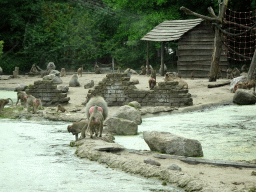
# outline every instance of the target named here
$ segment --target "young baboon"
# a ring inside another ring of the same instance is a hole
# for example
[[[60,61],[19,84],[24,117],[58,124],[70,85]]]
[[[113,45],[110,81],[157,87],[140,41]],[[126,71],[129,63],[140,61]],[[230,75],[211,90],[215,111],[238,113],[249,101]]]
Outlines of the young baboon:
[[[233,79],[233,75],[232,70],[231,68],[228,68],[226,72],[227,72],[227,79]]]
[[[74,76],[72,76],[70,81],[69,82],[69,86],[72,87],[79,87],[80,85],[79,81],[78,80],[78,76],[75,72],[75,74],[72,75]]]
[[[83,68],[83,64],[82,67],[81,67],[77,70],[77,74],[81,76],[82,78]]]
[[[153,74],[151,74],[151,78],[149,80],[149,87],[151,91],[155,86],[156,84],[156,80],[153,75]]]
[[[11,100],[13,106],[13,102],[11,98],[6,98],[8,99],[0,99],[0,113],[1,113],[5,105],[6,105],[10,102],[8,101]]]
[[[60,73],[60,77],[65,77],[66,75],[66,73],[65,68],[62,68]]]
[[[33,113],[36,113],[38,107],[40,106],[40,108],[42,108],[42,104],[40,99],[38,99],[31,95],[27,95],[27,100],[26,104],[28,113],[30,110],[30,105],[33,109]]]
[[[70,131],[74,136],[75,134],[76,142],[78,139],[78,134],[82,132],[83,128],[84,129],[83,133],[84,135],[81,134],[81,138],[85,138],[85,132],[87,128],[88,124],[88,120],[82,120],[78,122],[74,122],[72,125],[68,125],[67,129],[69,133]]]
[[[30,73],[33,74],[37,74],[38,72],[37,68],[36,68],[35,64],[33,64],[30,70]]]
[[[59,111],[63,112],[63,113],[67,111],[62,105],[58,104],[57,107],[57,113]]]
[[[27,94],[25,92],[19,91],[17,93],[17,99],[16,106],[18,103],[20,99],[21,105],[25,106],[27,101]]]
[[[141,66],[141,71],[140,75],[145,75],[146,73],[146,69],[144,65]]]
[[[170,74],[166,73],[165,76],[164,80],[165,82],[170,81],[174,80],[172,79],[174,78],[171,78]]]
[[[238,68],[234,68],[232,72],[233,76],[233,78],[239,77],[240,76],[240,72]]]

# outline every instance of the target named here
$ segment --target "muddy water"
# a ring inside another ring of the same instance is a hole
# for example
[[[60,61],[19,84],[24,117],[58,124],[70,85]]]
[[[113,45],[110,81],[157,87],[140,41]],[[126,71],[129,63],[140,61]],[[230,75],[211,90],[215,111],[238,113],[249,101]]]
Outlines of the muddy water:
[[[143,119],[143,123],[138,127],[139,135],[135,136],[120,136],[116,137],[115,142],[120,144],[128,148],[149,150],[149,148],[143,139],[142,132],[145,131],[165,131],[185,137],[199,140],[203,146],[204,158],[210,159],[229,160],[251,160],[256,159],[256,105],[245,106],[231,105],[229,106],[224,106],[201,111],[192,112],[183,114],[174,114],[166,116],[152,117]]]
[[[182,191],[169,186],[163,186],[159,180],[147,179],[137,176],[133,176],[120,171],[110,169],[96,162],[92,162],[86,159],[80,159],[74,154],[76,149],[69,146],[70,141],[74,140],[74,136],[66,131],[67,123],[59,122],[42,121],[38,122],[34,121],[30,121],[6,120],[0,119],[0,182],[0,191],[21,192],[43,191],[48,192],[59,191],[63,192],[80,191],[104,191],[108,192],[131,191]]]

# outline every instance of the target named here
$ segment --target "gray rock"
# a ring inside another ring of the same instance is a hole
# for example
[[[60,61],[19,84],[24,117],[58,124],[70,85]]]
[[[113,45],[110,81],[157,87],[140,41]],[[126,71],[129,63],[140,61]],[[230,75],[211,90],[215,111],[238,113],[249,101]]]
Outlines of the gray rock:
[[[122,106],[118,109],[118,111],[112,116],[119,118],[126,119],[134,122],[138,125],[142,123],[142,120],[140,111],[136,109],[133,107],[126,105]]]
[[[15,89],[15,91],[25,91],[28,86],[26,85],[21,85],[19,84]]]
[[[43,80],[54,80],[52,79],[56,76],[53,74],[48,74],[50,75],[45,75],[43,78]]]
[[[240,105],[244,105],[255,104],[256,102],[256,98],[255,94],[250,91],[251,90],[237,89],[235,93],[233,98],[233,102]]]
[[[51,70],[49,74],[49,75],[54,74],[56,76],[60,76],[60,72],[57,70]]]
[[[62,91],[62,93],[67,93],[69,91],[69,87],[67,86],[59,86],[57,89]]]
[[[144,163],[152,165],[160,166],[162,165],[158,162],[154,160],[147,158],[144,160]]]
[[[136,107],[134,108],[139,109],[141,108],[141,104],[140,103],[136,101],[133,101],[128,104],[128,105],[132,107]]]
[[[156,151],[162,153],[170,154],[175,155],[193,157],[202,157],[203,155],[202,147],[200,142],[196,140],[192,139],[185,138],[177,135],[172,134],[168,132],[163,132],[151,131],[153,132],[148,131],[144,131],[143,133],[143,137],[145,141],[148,145],[151,151]]]
[[[171,165],[166,169],[175,170],[181,171],[182,170],[178,165],[174,164]]]
[[[130,120],[120,118],[116,117],[110,117],[110,118],[106,120],[107,130],[111,133],[119,135],[137,135],[138,133],[138,125],[134,122]]]
[[[88,82],[84,85],[84,89],[88,89],[93,87],[94,85],[94,81],[92,80],[91,80],[87,81]]]
[[[62,84],[63,82],[59,76],[55,76],[52,80],[53,84]]]

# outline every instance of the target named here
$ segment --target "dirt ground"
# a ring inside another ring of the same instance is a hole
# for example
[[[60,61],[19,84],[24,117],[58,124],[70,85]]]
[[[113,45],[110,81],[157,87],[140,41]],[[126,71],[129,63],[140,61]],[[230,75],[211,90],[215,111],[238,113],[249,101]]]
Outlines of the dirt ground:
[[[185,175],[204,186],[200,191],[216,191],[220,192],[229,191],[249,191],[249,189],[256,186],[256,176],[251,175],[252,171],[256,172],[256,168],[243,168],[223,167],[219,167],[211,165],[205,165],[201,164],[195,165],[190,165],[176,159],[159,159],[152,156],[147,156],[135,154],[128,154],[124,152],[117,155],[119,159],[120,157],[139,162],[143,162],[146,157],[157,161],[161,164],[161,168],[166,168],[172,164],[175,164],[182,168],[182,172],[173,171],[173,175]],[[194,80],[188,79],[183,79],[188,83],[189,91],[193,99],[193,106],[181,108],[177,111],[188,111],[219,104],[227,104],[232,102],[233,96],[234,94],[230,92],[229,85],[212,89],[207,88],[207,84],[213,84],[227,82],[227,79],[220,79],[215,82],[208,83],[208,79],[199,79],[195,78]],[[70,100],[69,104],[65,106],[68,110],[80,106],[85,101],[86,95],[89,89],[84,89],[84,84],[89,80],[94,80],[95,86],[107,74],[100,74],[84,73],[82,77],[79,77],[79,82],[81,83],[81,87],[70,87],[69,89],[68,96]],[[28,85],[37,80],[43,79],[39,77],[29,77],[20,75],[18,79],[0,80],[0,89],[13,90],[19,84]],[[148,76],[132,75],[131,79],[138,79],[140,83],[136,85],[138,89],[144,89],[148,90]],[[72,74],[62,77],[63,83],[62,85],[68,85],[71,75]],[[120,107],[109,107],[109,116],[114,113]],[[163,77],[157,75],[157,82],[163,81]],[[92,141],[93,146],[97,146],[97,140]],[[89,138],[84,142],[90,142]],[[98,144],[98,145],[102,145],[102,143]]]

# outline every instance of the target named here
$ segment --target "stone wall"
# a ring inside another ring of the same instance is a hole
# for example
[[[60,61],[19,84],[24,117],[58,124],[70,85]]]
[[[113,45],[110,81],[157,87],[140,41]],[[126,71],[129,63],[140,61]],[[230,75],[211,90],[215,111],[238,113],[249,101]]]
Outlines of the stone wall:
[[[188,89],[183,89],[176,81],[170,82],[159,82],[157,86],[152,90],[138,90],[129,79],[131,78],[126,76],[128,75],[122,73],[122,74],[117,73],[115,74],[107,74],[105,78],[96,86],[88,91],[88,92],[85,104],[92,97],[98,95],[103,96],[107,102],[109,106],[121,106],[127,104],[132,101],[137,101],[143,106],[177,106],[175,107],[188,106],[193,105],[193,101],[189,92],[188,94]]]
[[[44,106],[48,106],[53,104],[66,103],[70,100],[70,98],[69,96],[68,98],[66,93],[62,93],[62,91],[57,89],[57,85],[53,84],[52,81],[48,81],[46,80],[40,81],[40,80],[34,82],[34,85],[30,85],[26,90],[26,93],[32,95],[37,98],[41,99],[41,101]]]

